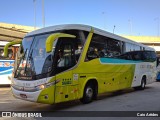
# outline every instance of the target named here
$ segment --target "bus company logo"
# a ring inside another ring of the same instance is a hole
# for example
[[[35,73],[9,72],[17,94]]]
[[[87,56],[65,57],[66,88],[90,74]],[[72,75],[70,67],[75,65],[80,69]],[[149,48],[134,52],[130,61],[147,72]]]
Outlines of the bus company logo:
[[[0,62],[0,67],[14,67],[14,63],[12,62]]]
[[[12,116],[11,112],[2,112],[2,117],[12,117]]]
[[[2,112],[2,117],[21,117],[19,118],[27,117],[35,117],[33,118],[38,117],[42,117],[42,114],[38,112],[39,113],[27,112]]]

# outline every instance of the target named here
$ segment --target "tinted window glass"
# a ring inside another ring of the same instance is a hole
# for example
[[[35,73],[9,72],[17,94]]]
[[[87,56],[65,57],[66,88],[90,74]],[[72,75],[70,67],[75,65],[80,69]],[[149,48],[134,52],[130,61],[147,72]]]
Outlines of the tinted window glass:
[[[86,60],[91,60],[97,58],[103,58],[107,57],[114,58],[120,55],[121,53],[121,43],[120,41],[109,38],[95,34],[94,34],[90,44],[88,50],[86,58]]]
[[[156,56],[155,52],[151,51],[145,51],[143,52],[144,60],[147,61],[155,61],[156,60]]]
[[[141,53],[142,52],[132,52],[131,54],[132,60],[142,60]]]
[[[132,52],[128,52],[124,54],[119,56],[120,59],[133,60],[142,60],[146,62],[148,61],[149,62],[155,61],[156,59],[156,53],[153,51],[136,51]]]

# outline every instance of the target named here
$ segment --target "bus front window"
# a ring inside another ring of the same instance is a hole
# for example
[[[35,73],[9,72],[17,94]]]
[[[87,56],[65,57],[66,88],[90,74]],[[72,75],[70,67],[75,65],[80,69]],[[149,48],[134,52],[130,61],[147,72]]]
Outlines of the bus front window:
[[[22,43],[22,48],[21,52],[23,53],[20,53],[22,57],[21,58],[20,63],[19,61],[18,67],[16,71],[16,76],[19,79],[35,79],[35,76],[40,75],[47,73],[51,70],[52,61],[51,56],[53,56],[53,54],[51,54],[55,52],[50,53],[46,53],[45,48],[45,44],[46,38],[50,35],[48,34],[44,35],[41,35],[33,37],[25,38]]]

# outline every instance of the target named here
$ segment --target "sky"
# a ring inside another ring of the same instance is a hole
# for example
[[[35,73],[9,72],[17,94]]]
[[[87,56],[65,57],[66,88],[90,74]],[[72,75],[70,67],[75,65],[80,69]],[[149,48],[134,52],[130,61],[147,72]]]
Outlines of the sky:
[[[159,32],[158,28],[160,20],[160,0],[44,0],[44,5],[45,27],[50,26],[62,24],[84,24],[93,26],[107,31],[113,33],[121,35],[149,36],[158,36]],[[42,0],[0,0],[0,22],[30,26],[43,27],[42,12]],[[36,19],[36,25],[35,22],[35,17]]]

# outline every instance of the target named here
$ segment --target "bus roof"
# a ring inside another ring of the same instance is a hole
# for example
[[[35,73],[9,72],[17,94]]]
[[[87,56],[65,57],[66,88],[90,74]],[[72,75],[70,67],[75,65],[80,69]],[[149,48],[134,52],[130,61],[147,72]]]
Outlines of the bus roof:
[[[11,42],[6,41],[0,41],[0,46],[5,46],[7,44]],[[15,45],[12,46],[21,46],[17,44]]]
[[[64,24],[62,25],[57,25],[43,28],[33,31],[27,34],[25,37],[39,34],[46,33],[54,31],[63,30],[79,30],[88,31],[88,33],[91,29],[92,28],[94,29],[94,33],[105,36],[111,38],[126,42],[136,45],[138,45],[144,47],[146,48],[144,49],[155,51],[153,48],[146,46],[140,43],[134,42],[136,41],[130,40],[128,39],[117,35],[112,33],[110,33],[106,31],[87,25],[77,24]]]
[[[4,41],[0,41],[0,45],[3,46],[4,46],[8,43],[10,42]]]

